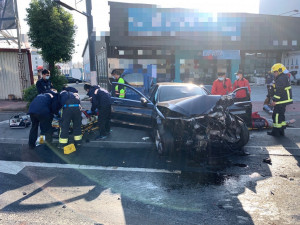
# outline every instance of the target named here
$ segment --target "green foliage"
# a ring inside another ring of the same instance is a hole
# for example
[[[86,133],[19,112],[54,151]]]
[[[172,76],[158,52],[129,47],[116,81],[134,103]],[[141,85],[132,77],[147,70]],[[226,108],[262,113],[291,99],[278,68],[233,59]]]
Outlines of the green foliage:
[[[38,92],[36,86],[37,85],[31,85],[31,86],[24,90],[24,101],[28,102],[27,107],[29,106],[29,105],[38,94]]]
[[[54,2],[50,0],[31,0],[30,7],[26,9],[28,14],[26,20],[30,28],[28,34],[31,40],[33,46],[37,48],[42,50],[41,53],[44,60],[49,63],[49,69],[53,72],[54,67],[55,63],[60,62],[66,62],[71,60],[75,45],[74,44],[75,29],[76,29],[72,15]]]
[[[50,79],[53,85],[54,90],[55,88],[59,93],[62,89],[67,83],[68,82],[65,76],[61,74],[60,70],[56,68],[55,67],[51,74]]]

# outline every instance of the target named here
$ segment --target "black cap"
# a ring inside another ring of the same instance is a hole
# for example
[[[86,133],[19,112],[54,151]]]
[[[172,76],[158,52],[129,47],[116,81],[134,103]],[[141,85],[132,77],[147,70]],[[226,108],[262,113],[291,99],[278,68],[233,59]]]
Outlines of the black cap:
[[[243,74],[243,71],[242,70],[238,70],[235,74],[235,75],[239,74]]]
[[[117,75],[121,75],[121,74],[120,70],[116,69],[113,69],[111,73],[112,75],[116,74]]]
[[[87,83],[85,84],[84,85],[84,90],[88,91],[86,90],[91,88],[91,85]]]
[[[72,87],[63,87],[63,90],[65,90],[69,92],[78,93],[78,90],[76,88]]]

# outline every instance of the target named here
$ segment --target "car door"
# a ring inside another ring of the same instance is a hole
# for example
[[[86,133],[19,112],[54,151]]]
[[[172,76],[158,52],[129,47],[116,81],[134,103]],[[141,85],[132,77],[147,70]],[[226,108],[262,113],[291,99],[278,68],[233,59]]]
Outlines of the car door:
[[[112,95],[111,99],[112,105],[112,112],[111,121],[115,123],[125,124],[149,128],[151,127],[151,117],[154,106],[152,102],[144,95],[139,91],[131,86],[126,84],[121,84],[126,87],[125,98],[116,97]],[[114,82],[113,82],[113,85],[119,84]]]
[[[242,118],[247,124],[247,125],[251,123],[252,105],[251,98],[250,100],[250,95],[248,91],[247,87],[242,87],[233,91],[232,93],[234,96],[236,92],[241,90],[244,89],[246,90],[247,94],[248,97],[249,95],[249,100],[239,101],[236,100],[234,104],[233,105],[229,107],[229,111],[233,114],[234,114]]]

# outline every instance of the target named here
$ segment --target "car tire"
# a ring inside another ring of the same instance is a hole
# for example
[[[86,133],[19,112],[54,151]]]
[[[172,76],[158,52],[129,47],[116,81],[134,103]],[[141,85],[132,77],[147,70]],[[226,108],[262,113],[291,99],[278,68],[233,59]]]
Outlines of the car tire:
[[[168,155],[174,151],[174,139],[170,131],[166,130],[163,129],[165,128],[160,127],[156,127],[154,131],[155,131],[155,145],[159,155],[163,155],[164,156]]]
[[[249,132],[248,128],[245,123],[245,122],[240,119],[237,118],[239,125],[240,123],[241,130],[240,139],[237,143],[231,144],[229,146],[230,149],[234,151],[242,151],[243,146],[244,146],[248,143],[249,139]]]

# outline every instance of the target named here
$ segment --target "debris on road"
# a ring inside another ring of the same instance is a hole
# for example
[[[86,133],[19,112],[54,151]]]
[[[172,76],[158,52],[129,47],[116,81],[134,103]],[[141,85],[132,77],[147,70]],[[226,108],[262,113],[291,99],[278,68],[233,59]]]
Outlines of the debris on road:
[[[270,191],[271,195],[276,195],[271,191]]]
[[[288,178],[288,176],[286,175],[278,175],[283,178]]]
[[[271,159],[270,158],[267,158],[263,159],[263,162],[268,164],[271,165],[272,165]]]
[[[146,141],[150,139],[150,137],[143,137],[142,140]]]
[[[24,197],[26,195],[28,194],[25,192],[23,192]]]

